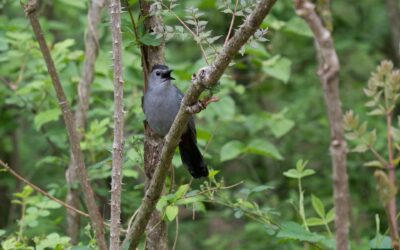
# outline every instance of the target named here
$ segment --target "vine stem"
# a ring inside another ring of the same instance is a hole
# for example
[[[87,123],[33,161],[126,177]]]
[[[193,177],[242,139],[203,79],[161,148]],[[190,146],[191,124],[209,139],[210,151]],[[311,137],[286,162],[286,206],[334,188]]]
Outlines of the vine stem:
[[[224,44],[225,47],[227,43],[230,37],[230,36],[233,26],[235,19],[236,13],[238,2],[238,0],[236,0],[235,3],[234,10],[232,16],[230,25],[227,36],[226,37]]]

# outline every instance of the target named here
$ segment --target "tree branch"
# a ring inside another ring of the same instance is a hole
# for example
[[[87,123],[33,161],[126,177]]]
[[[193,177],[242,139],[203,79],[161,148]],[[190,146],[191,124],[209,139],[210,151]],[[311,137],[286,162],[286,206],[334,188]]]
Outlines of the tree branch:
[[[338,250],[348,250],[348,244],[349,207],[348,198],[348,179],[346,167],[346,143],[343,136],[342,115],[341,104],[339,94],[339,62],[331,34],[327,28],[323,24],[320,18],[316,13],[314,4],[306,0],[295,0],[296,8],[296,13],[305,20],[313,32],[316,45],[316,50],[319,57],[319,65],[318,74],[322,84],[325,102],[329,119],[331,135],[331,140],[330,151],[332,160],[333,174],[333,183],[335,206],[336,246]]]
[[[93,191],[89,181],[80,147],[80,143],[74,120],[57,72],[48,47],[45,40],[41,26],[36,15],[37,5],[36,0],[29,0],[27,4],[22,5],[26,15],[31,22],[32,28],[38,42],[56,93],[59,104],[68,133],[68,137],[71,148],[73,159],[76,164],[76,171],[79,171],[80,182],[83,192],[86,205],[89,212],[92,228],[95,230],[99,249],[103,250],[107,249],[107,246],[104,235],[104,222],[97,206]]]
[[[110,240],[110,250],[118,250],[120,242],[120,233],[121,197],[122,175],[123,153],[123,132],[124,126],[123,103],[123,82],[122,59],[122,52],[121,17],[120,19],[121,11],[121,5],[119,0],[111,0],[109,4],[109,8],[111,19],[112,43],[112,55],[114,72],[113,76],[114,80],[114,137],[112,155],[112,173],[111,196],[111,217]]]
[[[78,214],[82,215],[86,217],[90,217],[88,216],[90,215],[62,201],[51,195],[47,192],[35,185],[19,174],[1,160],[0,161],[0,165],[13,175],[15,177],[22,182],[31,187],[38,192],[68,209],[73,211]]]
[[[87,120],[87,113],[89,106],[89,100],[91,91],[91,87],[94,77],[95,64],[99,49],[99,45],[97,28],[100,23],[102,10],[105,4],[105,0],[91,0],[88,12],[88,24],[85,36],[85,52],[82,72],[80,81],[78,85],[78,101],[75,116],[75,120],[79,141],[82,137],[83,131],[85,131]],[[66,173],[66,179],[68,187],[66,201],[66,203],[77,208],[79,205],[79,189],[74,188],[74,184],[78,179],[78,172],[74,171],[76,169],[76,165],[73,160],[72,153],[71,154],[71,159]],[[71,244],[77,244],[79,239],[80,216],[72,210],[68,210],[67,215],[68,235],[71,239]]]
[[[247,17],[244,23],[218,55],[214,64],[199,70],[199,73],[193,76],[192,84],[184,97],[179,111],[168,134],[165,136],[165,141],[157,167],[134,222],[128,233],[124,243],[124,248],[129,245],[129,249],[135,249],[145,228],[159,198],[163,189],[164,183],[172,158],[174,152],[179,142],[180,138],[186,127],[190,115],[186,110],[187,107],[196,103],[201,93],[208,87],[210,87],[217,83],[234,56],[256,30],[277,0],[264,0],[259,2],[251,15]]]

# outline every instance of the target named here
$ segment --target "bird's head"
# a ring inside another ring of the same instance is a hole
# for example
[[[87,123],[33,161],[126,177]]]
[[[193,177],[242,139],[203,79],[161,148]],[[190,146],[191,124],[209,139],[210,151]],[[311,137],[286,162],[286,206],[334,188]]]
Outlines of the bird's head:
[[[158,64],[157,64],[153,66],[153,67],[150,74],[150,85],[156,86],[163,83],[171,80],[175,80],[171,75],[172,70],[168,68],[169,67],[164,65]]]

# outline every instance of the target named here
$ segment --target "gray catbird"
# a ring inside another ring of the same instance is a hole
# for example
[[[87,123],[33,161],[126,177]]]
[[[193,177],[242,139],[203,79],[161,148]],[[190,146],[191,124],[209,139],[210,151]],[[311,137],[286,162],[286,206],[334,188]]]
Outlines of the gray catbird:
[[[147,91],[144,96],[144,100],[143,107],[147,122],[154,131],[161,136],[165,136],[168,132],[179,110],[183,96],[182,92],[175,86],[171,82],[171,80],[175,80],[171,75],[172,70],[164,65],[157,64],[153,66],[150,74]],[[191,117],[188,123],[186,130],[181,137],[179,144],[179,148],[182,161],[194,178],[207,177],[208,175],[208,170],[200,151],[197,146],[196,131],[195,125],[193,117]]]

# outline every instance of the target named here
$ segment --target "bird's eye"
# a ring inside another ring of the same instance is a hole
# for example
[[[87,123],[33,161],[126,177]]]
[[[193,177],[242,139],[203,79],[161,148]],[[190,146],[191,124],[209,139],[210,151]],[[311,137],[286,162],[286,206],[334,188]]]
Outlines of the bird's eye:
[[[160,74],[159,70],[158,72],[157,70],[156,75],[159,76]]]

